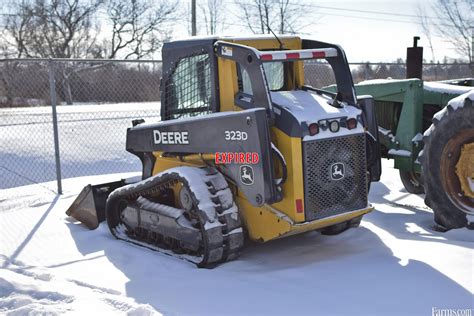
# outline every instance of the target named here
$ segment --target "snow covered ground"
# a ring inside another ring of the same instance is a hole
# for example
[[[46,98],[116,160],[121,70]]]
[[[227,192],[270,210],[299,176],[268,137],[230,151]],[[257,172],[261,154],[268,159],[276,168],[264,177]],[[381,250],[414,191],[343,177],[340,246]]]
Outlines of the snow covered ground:
[[[84,184],[116,179],[126,175],[94,176],[65,180],[65,193],[61,196],[55,195],[55,182],[0,190],[0,314],[87,313],[93,314],[128,313],[132,315],[162,314],[167,315],[432,315],[432,308],[474,309],[473,295],[474,291],[474,232],[464,229],[441,233],[430,230],[432,211],[424,205],[422,197],[408,194],[403,188],[391,161],[384,161],[384,172],[381,182],[372,185],[370,199],[377,210],[364,217],[361,226],[337,236],[322,236],[317,231],[262,244],[248,244],[239,260],[222,265],[212,270],[201,270],[186,262],[113,239],[104,223],[93,232],[63,214]]]

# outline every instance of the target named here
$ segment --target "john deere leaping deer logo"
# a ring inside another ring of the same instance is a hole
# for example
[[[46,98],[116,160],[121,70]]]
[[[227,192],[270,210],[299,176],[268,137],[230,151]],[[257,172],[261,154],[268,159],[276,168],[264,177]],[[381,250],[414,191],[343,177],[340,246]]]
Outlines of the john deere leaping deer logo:
[[[335,163],[331,165],[331,172],[330,170],[332,180],[339,180],[343,178],[344,178],[345,173],[344,172],[344,164],[342,163]]]
[[[240,174],[241,182],[245,185],[252,185],[254,182],[254,176],[253,169],[251,166],[247,165],[241,165],[240,168]]]

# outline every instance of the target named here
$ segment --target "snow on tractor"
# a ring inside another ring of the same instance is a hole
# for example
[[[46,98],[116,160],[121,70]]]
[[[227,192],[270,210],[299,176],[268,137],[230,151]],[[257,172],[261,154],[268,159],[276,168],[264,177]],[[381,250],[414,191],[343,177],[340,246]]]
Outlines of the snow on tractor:
[[[408,192],[426,192],[426,202],[433,208],[440,230],[468,226],[468,216],[474,212],[474,119],[473,94],[470,88],[441,83],[426,83],[419,79],[375,81],[354,86],[344,51],[339,46],[292,36],[243,38],[231,37],[198,38],[166,43],[163,48],[163,64],[161,122],[151,124],[137,119],[127,131],[126,150],[140,158],[143,168],[141,181],[133,183],[123,180],[84,188],[66,213],[94,229],[105,219],[111,232],[116,238],[185,259],[201,267],[212,267],[238,257],[244,244],[244,237],[263,242],[317,229],[325,234],[337,234],[359,225],[362,217],[374,209],[367,200],[370,182],[380,180],[382,156],[393,158]],[[305,85],[303,60],[324,58],[333,69],[336,85],[325,90]]]
[[[191,261],[200,267],[210,267],[237,258],[244,244],[244,237],[263,242],[317,229],[325,234],[337,234],[360,224],[361,217],[374,209],[368,201],[368,184],[380,176],[380,159],[377,160],[376,125],[370,97],[356,98],[350,70],[343,50],[339,46],[292,36],[238,38],[197,38],[166,43],[163,48],[163,65],[161,122],[152,124],[137,119],[127,131],[126,149],[141,159],[143,167],[142,180],[131,185],[124,181],[86,187],[66,213],[95,229],[101,221],[106,220],[112,234],[117,238]],[[304,85],[303,60],[324,59],[332,66],[338,88],[335,94]]]

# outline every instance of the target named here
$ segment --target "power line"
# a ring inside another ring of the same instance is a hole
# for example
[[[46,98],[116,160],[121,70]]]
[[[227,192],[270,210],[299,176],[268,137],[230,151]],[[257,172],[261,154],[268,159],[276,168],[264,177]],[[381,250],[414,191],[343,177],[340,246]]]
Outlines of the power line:
[[[352,18],[358,19],[379,21],[388,22],[400,23],[409,24],[417,24],[421,26],[422,22],[416,21],[412,21],[391,19],[371,17],[362,16],[346,15],[342,14],[330,13],[323,12],[322,14],[325,16],[334,16]],[[328,9],[336,9],[346,11],[354,11],[362,13],[377,14],[397,15],[411,17],[415,17],[419,18],[424,17],[429,17],[425,16],[406,15],[400,14],[392,14],[387,12],[375,11],[356,10],[328,7],[306,4],[298,4],[294,3],[291,5],[302,7],[306,7],[308,6],[317,8]],[[453,26],[449,24],[436,23],[428,20],[428,24],[436,25]],[[249,4],[246,2],[236,2],[244,5]]]
[[[405,17],[427,18],[444,20],[444,19],[435,17],[423,16],[410,15],[408,14],[392,13],[380,11],[363,10],[353,9],[349,9],[334,7],[317,5],[304,3],[292,3],[291,5],[295,6],[304,7],[312,7],[321,9],[326,10],[333,10],[373,14],[396,16]],[[334,16],[358,19],[379,21],[409,24],[417,24],[421,25],[423,22],[391,19],[372,17],[360,16],[348,15],[344,14],[328,13],[324,12],[323,15],[328,16]],[[247,24],[234,23],[228,22],[224,22],[224,24],[234,26],[238,26],[247,28],[250,26]],[[239,1],[241,2],[226,1],[222,1],[230,4],[234,4],[238,3],[243,5],[250,4],[249,2]],[[94,18],[101,20],[105,20],[109,18],[106,16],[102,16],[98,15]],[[173,18],[168,18],[167,21],[179,20],[183,21],[185,19]],[[0,16],[13,16],[13,14],[1,13],[0,12]],[[430,24],[434,24],[448,26],[452,26],[449,24],[443,24],[428,22]],[[206,23],[204,22],[198,21],[199,24]],[[236,15],[232,11],[231,12],[235,17]]]
[[[420,18],[437,19],[442,20],[449,21],[449,19],[445,18],[431,16],[421,15],[404,14],[400,13],[395,13],[384,11],[379,11],[365,10],[345,8],[328,6],[324,6],[308,3],[289,3],[293,6],[306,7],[312,7],[322,9],[330,10],[345,11],[362,13],[371,14],[377,14],[382,15],[395,16],[415,18]],[[243,4],[247,4],[251,5],[252,3],[244,1],[237,1],[237,3]],[[226,0],[222,2],[233,3],[232,1],[227,2]]]
[[[309,3],[289,3],[293,6],[306,7],[310,7],[328,10],[344,11],[361,13],[383,15],[394,16],[416,18],[422,18],[435,19],[440,20],[449,21],[449,19],[438,17],[422,15],[417,15],[397,13],[382,11],[365,10],[345,8],[338,7],[326,6],[317,5]],[[233,4],[238,3],[243,5],[247,4],[251,5],[252,3],[244,1],[227,1],[225,0],[224,3]],[[4,13],[0,13],[1,16],[11,16],[15,14]],[[409,21],[390,20],[388,21],[398,22],[413,23]],[[325,13],[328,15],[341,16],[339,15]],[[368,19],[375,19],[373,18],[367,18]]]
[[[406,21],[390,19],[380,18],[370,17],[356,16],[340,14],[328,13],[324,13],[325,15],[343,17],[359,19],[368,20],[380,21],[387,22],[391,22],[407,24],[417,24],[421,25],[422,23],[423,22],[411,21]],[[436,23],[437,25],[450,26],[452,25],[446,24]],[[433,24],[434,26],[434,23],[430,23],[428,24]]]
[[[413,21],[406,21],[390,19],[370,17],[358,16],[340,14],[330,13],[324,13],[324,15],[331,16],[343,17],[356,19],[369,20],[377,21],[390,22],[406,24],[417,24],[421,25],[421,22]],[[233,26],[237,26],[246,28],[250,28],[248,24],[244,24],[226,21],[222,24]],[[180,21],[191,23],[193,21],[179,18],[167,18],[166,20],[167,22]],[[99,20],[109,20],[109,17],[104,15],[98,15],[94,17]],[[6,14],[0,13],[0,16],[15,16],[12,14]],[[201,21],[197,21],[197,24],[203,25],[207,22]],[[452,25],[446,24],[437,24],[439,25],[450,26]],[[310,34],[308,33],[297,32],[303,34]],[[433,24],[432,22],[428,24]]]
[[[365,10],[355,9],[344,8],[334,7],[315,5],[311,4],[300,3],[296,4],[296,3],[292,5],[302,6],[306,7],[307,6],[323,9],[331,10],[346,11],[363,13],[372,14],[376,14],[394,16],[406,17],[417,18],[426,18],[433,19],[446,20],[450,20],[444,18],[438,17],[434,17],[422,15],[416,15],[397,13],[388,12],[380,11]]]

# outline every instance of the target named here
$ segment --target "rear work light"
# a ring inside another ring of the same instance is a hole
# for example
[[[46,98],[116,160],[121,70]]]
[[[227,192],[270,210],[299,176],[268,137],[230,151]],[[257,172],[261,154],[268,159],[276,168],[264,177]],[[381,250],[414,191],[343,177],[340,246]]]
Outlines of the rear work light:
[[[336,120],[332,120],[334,121],[329,121],[329,127],[330,131],[334,133],[339,131],[340,127],[339,122]]]
[[[309,128],[308,126],[310,136],[313,136],[319,133],[319,125],[317,123],[313,123],[309,125]]]
[[[357,127],[357,120],[355,118],[351,118],[346,121],[346,125],[349,130],[353,129]]]
[[[302,199],[297,199],[295,200],[296,204],[296,212],[299,213],[303,213],[304,211],[303,207],[303,203]]]

